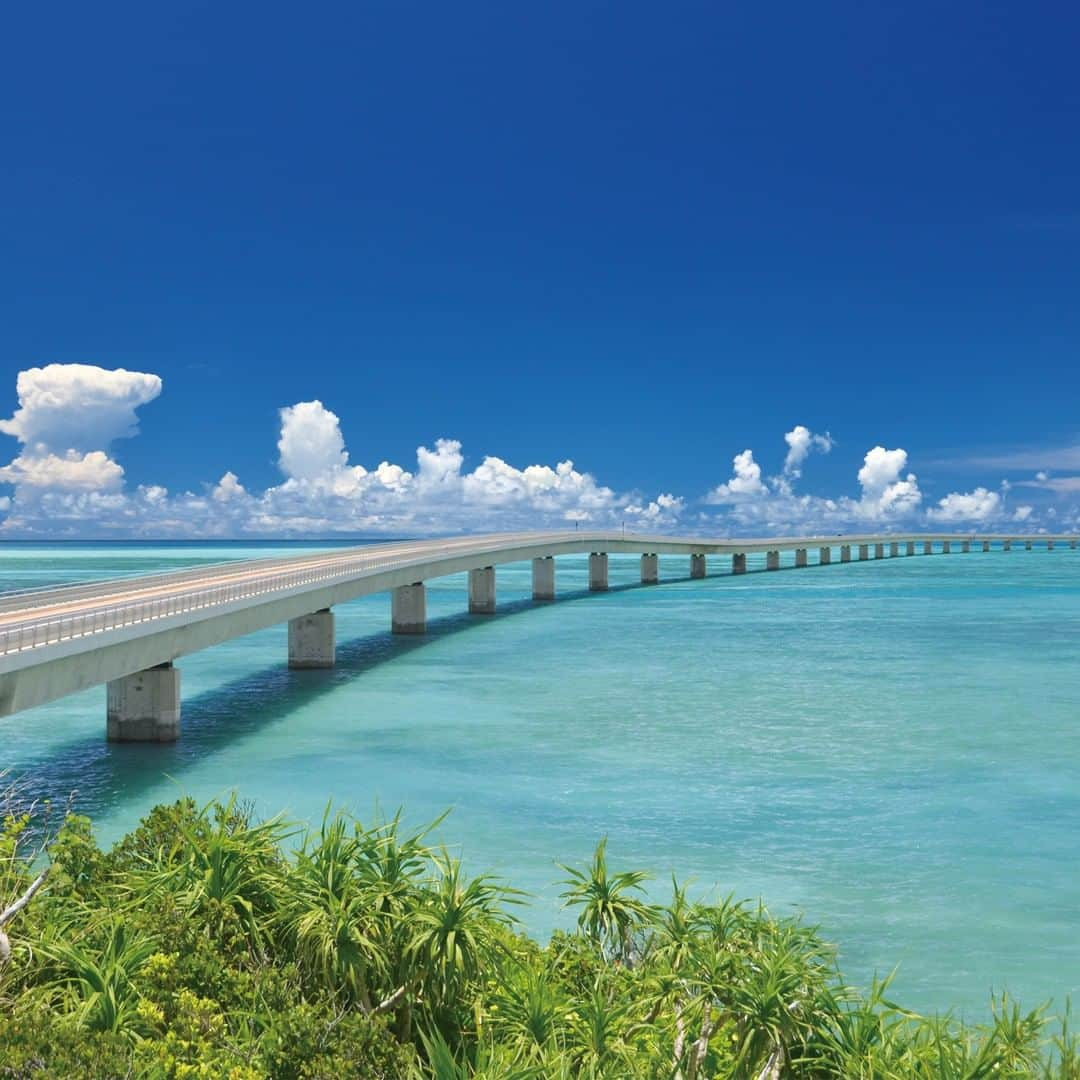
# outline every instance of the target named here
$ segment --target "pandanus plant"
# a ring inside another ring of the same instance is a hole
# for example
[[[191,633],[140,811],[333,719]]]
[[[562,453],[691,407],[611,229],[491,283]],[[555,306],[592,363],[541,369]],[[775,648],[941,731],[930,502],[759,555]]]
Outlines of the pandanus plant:
[[[643,1020],[640,1000],[610,979],[601,976],[595,982],[591,992],[568,1013],[567,1049],[574,1066],[574,1076],[631,1076],[635,1054],[634,1039],[650,1026]]]
[[[621,963],[631,964],[634,953],[633,936],[635,931],[646,925],[652,916],[652,910],[646,902],[634,893],[644,894],[643,884],[651,875],[637,870],[613,872],[608,869],[606,854],[607,836],[598,843],[589,867],[580,869],[560,864],[560,868],[570,876],[557,883],[568,887],[560,895],[566,907],[580,908],[577,924],[595,944]]]
[[[411,1032],[413,1004],[422,976],[410,951],[413,933],[412,915],[422,905],[433,856],[424,839],[444,819],[445,814],[429,825],[411,833],[403,831],[400,812],[391,819],[366,830],[356,825],[357,846],[354,862],[356,875],[368,906],[373,936],[385,960],[384,981],[380,989],[382,1000],[375,1008],[394,1009],[398,1033]]]
[[[435,1008],[449,1004],[465,985],[496,965],[501,958],[502,948],[501,931],[517,922],[504,908],[503,904],[520,902],[521,893],[486,875],[466,879],[459,861],[444,853],[436,859],[439,875],[408,920],[408,938],[405,951],[422,981],[427,999]]]
[[[505,982],[492,999],[487,1024],[500,1044],[511,1048],[518,1060],[543,1061],[549,1054],[561,1052],[565,1045],[571,1008],[564,993],[543,970],[528,968]]]
[[[135,978],[145,962],[159,947],[152,937],[127,930],[121,917],[113,917],[76,940],[54,938],[41,941],[37,946],[37,952],[51,963],[53,985],[78,1024],[91,1030],[124,1032],[135,1035],[140,1031],[138,1008],[141,997],[135,985]]]
[[[439,1032],[420,1036],[428,1064],[417,1068],[411,1080],[570,1080],[581,1075],[571,1071],[569,1060],[549,1057],[542,1061],[519,1061],[510,1048],[492,1044],[483,1044],[472,1056],[454,1048]]]
[[[287,902],[278,912],[279,922],[313,988],[326,988],[341,995],[346,1004],[357,1004],[367,1012],[373,1011],[372,988],[380,982],[388,964],[378,939],[372,903],[355,868],[362,843],[350,819],[341,813],[331,817],[328,810],[316,835],[305,839],[296,856]]]
[[[296,830],[280,816],[259,823],[252,820],[250,812],[240,807],[234,795],[225,805],[211,804],[201,810],[195,820],[180,819],[172,843],[162,846],[147,862],[144,872],[134,881],[133,900],[170,901],[181,915],[190,918],[198,913],[212,933],[222,934],[227,920],[236,919],[251,945],[260,948],[264,931],[277,906],[285,871],[282,843]]]

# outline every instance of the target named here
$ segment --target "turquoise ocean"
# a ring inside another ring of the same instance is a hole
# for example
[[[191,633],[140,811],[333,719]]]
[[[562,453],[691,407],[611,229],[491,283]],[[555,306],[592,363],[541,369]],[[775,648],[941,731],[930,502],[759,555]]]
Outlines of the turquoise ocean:
[[[800,912],[839,945],[843,971],[858,984],[899,967],[893,996],[922,1011],[956,1007],[972,1019],[985,1016],[991,991],[1007,991],[1027,1004],[1074,995],[1080,982],[1080,551],[959,553],[730,577],[730,559],[710,558],[708,579],[690,582],[685,558],[662,557],[660,587],[637,587],[638,559],[612,556],[610,593],[587,594],[585,557],[559,559],[557,604],[532,605],[528,564],[498,568],[499,615],[466,616],[464,575],[429,582],[429,633],[423,640],[390,637],[388,595],[374,596],[337,608],[338,667],[330,672],[288,672],[284,625],[182,659],[183,733],[175,747],[106,744],[103,687],[0,721],[2,762],[42,797],[76,793],[77,809],[94,817],[101,840],[115,840],[155,803],[188,794],[205,801],[236,789],[266,816],[280,811],[316,824],[329,801],[366,819],[401,808],[418,824],[452,809],[437,838],[462,854],[470,870],[495,872],[535,895],[521,914],[528,929],[541,936],[571,920],[559,906],[556,862],[582,862],[605,834],[613,864],[654,870],[653,896],[665,898],[673,871],[697,889],[764,900],[775,913]],[[0,545],[0,589],[27,588],[323,548],[330,544],[102,544]]]

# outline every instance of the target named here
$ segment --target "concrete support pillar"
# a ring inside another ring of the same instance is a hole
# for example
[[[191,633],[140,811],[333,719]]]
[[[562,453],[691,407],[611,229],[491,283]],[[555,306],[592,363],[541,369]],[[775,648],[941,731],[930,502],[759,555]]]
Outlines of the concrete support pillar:
[[[808,566],[807,549],[796,549],[795,556],[795,566],[798,568]]]
[[[1025,548],[1028,552],[1032,550],[1033,545],[1031,540],[1027,540],[1025,543]]]
[[[180,730],[180,672],[170,662],[107,682],[107,739],[112,742],[176,742]]]
[[[1047,541],[1047,551],[1054,551],[1054,542],[1052,539]]]
[[[423,581],[395,588],[392,594],[392,634],[422,634],[426,632],[426,591]]]
[[[706,556],[703,554],[691,554],[690,559],[690,577],[693,579],[702,579],[706,577]]]
[[[642,584],[657,584],[659,579],[658,570],[658,556],[655,554],[643,554],[641,557],[640,579]]]
[[[842,563],[846,563],[851,561],[851,545],[842,545],[840,550]]]
[[[534,601],[555,601],[555,561],[553,557],[549,557],[535,558],[532,562],[532,597]]]
[[[468,574],[468,610],[470,614],[494,614],[496,609],[496,582],[494,565],[470,570]]]
[[[944,554],[951,553],[951,542],[947,540],[942,542],[942,553]]]
[[[335,663],[336,638],[335,633],[335,617],[329,609],[322,610],[290,620],[288,624],[288,666],[292,669],[319,669],[332,668]]]
[[[990,551],[991,549],[990,541],[985,539],[982,543],[982,551],[985,553]]]
[[[734,553],[732,557],[732,574],[744,574],[746,571],[746,553]]]
[[[899,542],[891,542],[889,552],[890,557],[897,557],[899,554]]]
[[[933,546],[931,541],[924,541],[923,546],[923,555],[931,555],[933,551]]]
[[[914,556],[916,553],[916,546],[914,541],[909,540],[906,544],[906,556]]]
[[[884,543],[876,543],[874,546],[874,555],[875,559],[883,559],[885,556],[885,552]]]
[[[1077,550],[1077,541],[1075,538],[1070,540],[1070,550]]]
[[[964,540],[961,545],[961,553],[970,553],[971,547],[970,541]]]
[[[827,565],[831,563],[831,547],[821,547],[819,551],[819,565]]]
[[[608,557],[606,553],[591,553],[589,557],[589,591],[608,591]]]
[[[869,556],[869,548],[867,544],[860,544],[858,548],[858,558],[861,562],[867,560]]]
[[[1011,550],[1012,545],[1012,541],[1008,539],[1003,541],[1003,550],[1007,552]]]
[[[768,551],[766,555],[766,570],[778,570],[780,567],[780,553],[777,549],[773,551]]]

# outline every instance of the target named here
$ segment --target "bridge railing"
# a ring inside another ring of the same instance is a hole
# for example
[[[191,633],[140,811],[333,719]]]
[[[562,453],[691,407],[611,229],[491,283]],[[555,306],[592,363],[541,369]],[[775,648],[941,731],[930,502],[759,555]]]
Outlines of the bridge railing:
[[[255,573],[265,574],[278,568],[285,570],[301,569],[307,564],[322,564],[329,559],[352,560],[386,556],[405,558],[401,551],[405,545],[415,549],[416,541],[402,541],[341,548],[336,552],[332,549],[323,549],[300,555],[271,557],[254,560],[227,560],[167,571],[125,574],[111,578],[60,585],[53,584],[0,592],[0,615],[49,604],[95,598],[134,589],[163,588],[192,582],[211,574],[239,575]],[[475,544],[486,537],[472,535],[451,540],[425,541],[427,551],[437,552],[450,545]],[[529,538],[534,533],[506,533],[496,537],[501,541]],[[557,539],[570,533],[552,533],[547,538]],[[588,534],[573,533],[574,538],[586,539]]]
[[[0,628],[0,656],[137,625],[147,622],[308,585],[321,584],[385,569],[398,569],[442,555],[451,555],[463,548],[476,548],[478,537],[472,536],[433,543],[419,551],[370,554],[352,549],[349,553],[267,575],[264,568],[257,573],[207,587],[171,591],[163,596],[138,598],[54,617],[44,615],[32,616]],[[494,542],[504,545],[507,539],[527,538],[530,534],[501,534]],[[159,578],[146,584],[161,588],[165,583]],[[231,565],[227,563],[214,567],[228,574]],[[567,532],[566,537],[587,539]]]
[[[207,587],[171,592],[159,597],[146,597],[54,617],[42,616],[25,619],[0,629],[0,655],[6,655],[199,610],[303,586],[330,582],[362,573],[406,566],[412,560],[399,556],[352,556],[328,560],[314,567],[302,567],[269,575],[263,574]],[[451,554],[470,540],[449,541],[429,551],[425,555]]]
[[[0,657],[101,633],[305,586],[329,583],[384,569],[402,569],[469,548],[474,555],[487,553],[482,541],[491,540],[493,552],[506,550],[506,541],[534,539],[536,534],[522,533],[480,538],[473,536],[427,544],[421,549],[367,554],[363,549],[315,561],[309,556],[302,565],[267,574],[265,565],[257,570],[237,571],[230,579],[204,587],[173,589],[159,596],[143,596],[97,606],[88,601],[85,610],[51,616],[44,612],[34,616],[28,608],[26,617],[0,627]],[[862,536],[774,542],[787,549],[797,542],[804,544],[865,542]],[[578,543],[589,543],[590,533],[546,534],[548,544],[571,538]],[[146,580],[146,587],[165,588],[164,582]],[[218,564],[223,575],[229,575],[230,564]],[[748,547],[760,546],[765,541],[749,541]],[[1071,537],[1039,537],[1039,539],[1067,539]]]

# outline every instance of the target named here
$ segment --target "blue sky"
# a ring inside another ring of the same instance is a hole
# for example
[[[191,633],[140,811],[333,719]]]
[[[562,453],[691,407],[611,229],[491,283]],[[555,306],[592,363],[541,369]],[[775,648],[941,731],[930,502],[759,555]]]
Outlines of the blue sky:
[[[79,5],[21,6],[6,15],[3,91],[0,416],[18,415],[17,373],[47,367],[54,414],[35,443],[16,419],[0,447],[6,534],[435,530],[627,517],[671,528],[735,531],[860,521],[1000,523],[1027,505],[1033,527],[1076,521],[1080,467],[1076,400],[1080,388],[1079,11],[1068,4],[753,5],[569,4]],[[72,363],[158,376],[161,386],[105,383],[93,390]],[[830,438],[785,473],[786,434],[799,426]],[[426,494],[416,450],[443,438],[462,447],[428,471]],[[731,486],[734,457],[751,449],[758,483]],[[524,471],[569,460],[593,485]],[[296,438],[324,451],[300,466],[278,443]],[[299,414],[287,439],[280,409],[318,400],[324,412]],[[411,481],[369,478],[382,461],[411,474]],[[507,465],[475,475],[487,455]]]

